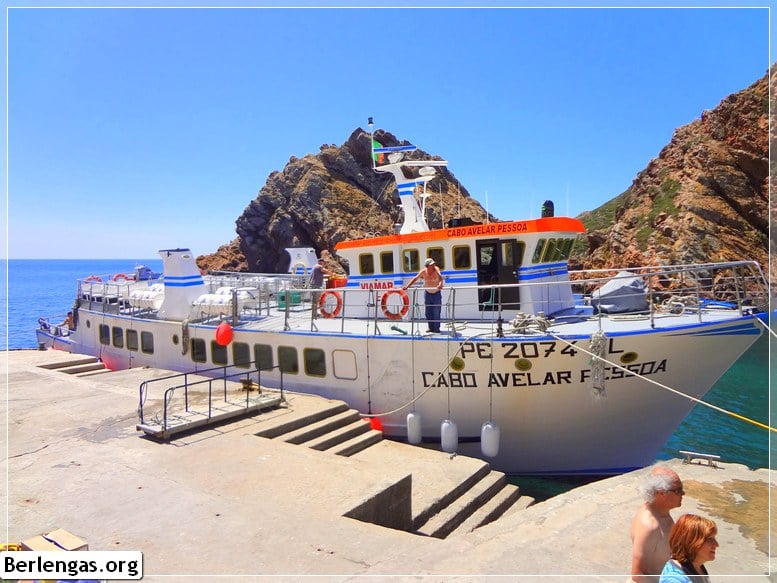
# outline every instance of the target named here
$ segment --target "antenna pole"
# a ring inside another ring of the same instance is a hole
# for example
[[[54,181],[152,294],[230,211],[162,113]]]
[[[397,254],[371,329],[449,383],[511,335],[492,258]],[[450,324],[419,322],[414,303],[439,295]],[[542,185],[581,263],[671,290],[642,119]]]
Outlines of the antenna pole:
[[[368,117],[368,125],[370,138],[371,154],[371,159],[373,171],[376,168],[374,150],[373,126],[373,117]]]

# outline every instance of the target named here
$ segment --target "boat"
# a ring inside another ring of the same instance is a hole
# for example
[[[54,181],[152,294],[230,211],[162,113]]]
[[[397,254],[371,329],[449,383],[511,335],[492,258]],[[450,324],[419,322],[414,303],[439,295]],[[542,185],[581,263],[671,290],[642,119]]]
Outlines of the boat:
[[[493,468],[514,475],[601,475],[621,473],[650,464],[676,428],[728,368],[760,337],[764,327],[757,318],[767,309],[768,295],[760,265],[747,261],[583,271],[568,269],[572,247],[586,229],[577,218],[556,216],[549,201],[538,219],[482,223],[458,217],[442,228],[430,228],[425,217],[426,186],[446,161],[414,159],[415,145],[382,146],[373,140],[373,170],[393,177],[405,221],[392,234],[338,242],[334,255],[350,269],[346,278],[332,278],[324,289],[312,290],[307,283],[318,256],[312,248],[289,248],[289,273],[200,272],[190,248],[162,249],[162,274],[89,276],[77,281],[73,330],[42,318],[37,333],[39,346],[96,356],[110,369],[152,367],[205,375],[252,374],[262,386],[340,399],[380,427],[386,437],[487,459]],[[425,318],[424,291],[419,284],[404,289],[431,258],[443,277],[440,333],[429,332]]]

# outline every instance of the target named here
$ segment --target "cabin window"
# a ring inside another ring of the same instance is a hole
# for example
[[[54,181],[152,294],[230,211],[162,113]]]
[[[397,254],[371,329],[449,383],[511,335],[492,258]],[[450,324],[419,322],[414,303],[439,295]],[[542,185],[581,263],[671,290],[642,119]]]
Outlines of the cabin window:
[[[380,252],[380,264],[382,273],[394,273],[394,260],[393,252],[388,251],[386,252]]]
[[[281,371],[285,373],[298,374],[299,370],[298,357],[297,349],[293,347],[283,346],[278,346],[278,358]]]
[[[515,259],[513,251],[514,247],[512,241],[506,241],[501,243],[502,250],[502,266],[511,267],[515,265]]]
[[[453,269],[469,269],[471,266],[471,250],[469,246],[453,246]]]
[[[190,342],[190,347],[191,357],[194,362],[207,362],[206,344],[204,340],[199,338],[193,338]]]
[[[532,259],[532,263],[539,263],[541,258],[543,254],[543,251],[545,247],[546,239],[539,239],[536,246]]]
[[[371,253],[369,254],[359,254],[359,266],[360,274],[367,275],[374,274],[375,272],[374,258]]]
[[[225,366],[228,362],[227,347],[220,344],[214,340],[210,342],[211,346],[212,362],[217,365]]]
[[[445,268],[445,263],[444,250],[440,246],[435,248],[429,248],[427,251],[427,257],[432,258],[439,269],[442,270]]]
[[[493,260],[495,268],[496,263],[495,256],[495,247],[492,243],[488,245],[483,245],[480,249],[479,265],[482,267],[490,267]]]
[[[101,344],[106,345],[110,345],[110,326],[102,324],[99,327],[99,340]]]
[[[403,251],[403,268],[404,272],[409,272],[414,273],[420,271],[420,257],[419,253],[417,249],[408,249]]]
[[[318,349],[307,348],[303,350],[303,356],[305,369],[305,373],[310,376],[322,377],[326,377],[326,367],[325,354],[323,350]]]
[[[138,334],[136,330],[127,329],[126,334],[126,342],[128,350],[133,351],[139,351],[139,343]]]
[[[141,334],[141,351],[146,354],[154,354],[154,342],[153,333],[144,330]]]
[[[357,366],[355,353],[349,350],[335,350],[332,352],[333,374],[337,379],[348,380],[356,380],[357,376]]]
[[[112,329],[112,336],[113,346],[119,348],[124,348],[124,331],[121,327],[117,327],[113,326]]]
[[[501,244],[501,256],[502,266],[512,268],[522,265],[525,246],[524,242],[513,241],[503,241]]]
[[[249,368],[251,359],[250,356],[250,348],[248,344],[243,342],[233,342],[232,345],[234,366],[241,368]]]
[[[254,344],[254,359],[257,370],[268,370],[273,368],[273,353],[271,345],[261,344]]]

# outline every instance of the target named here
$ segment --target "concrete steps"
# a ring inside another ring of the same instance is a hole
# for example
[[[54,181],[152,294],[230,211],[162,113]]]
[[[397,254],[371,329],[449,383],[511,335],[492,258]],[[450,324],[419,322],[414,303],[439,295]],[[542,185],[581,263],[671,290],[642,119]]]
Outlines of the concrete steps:
[[[464,535],[501,517],[509,515],[515,512],[526,508],[534,503],[534,498],[527,496],[522,496],[519,487],[504,482],[491,498],[487,500],[468,517],[452,530],[448,535],[453,537]]]
[[[286,416],[266,420],[266,426],[254,434],[260,437],[274,439],[328,453],[406,468],[412,479],[410,530],[420,535],[441,538],[463,535],[504,515],[525,508],[535,502],[532,498],[521,495],[518,487],[507,483],[504,473],[492,471],[486,461],[460,456],[453,456],[444,452],[382,439],[382,433],[371,428],[370,423],[362,418],[358,412],[337,401],[323,403],[323,408],[294,415],[290,409]]]
[[[82,358],[73,358],[61,361],[40,365],[40,367],[49,370],[54,370],[78,377],[90,376],[111,371],[106,368],[104,364],[95,357],[84,357]]]
[[[350,409],[343,402],[332,402],[319,410],[302,415],[279,418],[269,421],[266,427],[254,434],[260,437],[281,440],[291,444],[302,445],[314,450],[325,451],[347,457],[369,447],[382,440],[382,432],[371,429],[369,422],[364,420],[356,410]]]

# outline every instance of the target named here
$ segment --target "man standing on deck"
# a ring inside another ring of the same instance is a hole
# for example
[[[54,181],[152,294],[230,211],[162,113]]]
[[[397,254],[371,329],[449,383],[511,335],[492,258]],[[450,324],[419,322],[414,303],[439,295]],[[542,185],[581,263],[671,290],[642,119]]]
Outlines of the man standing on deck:
[[[321,290],[324,286],[324,275],[331,276],[332,272],[324,267],[324,257],[318,259],[317,263],[313,268],[311,274],[309,285],[310,288],[316,290]],[[311,299],[312,303],[313,317],[314,319],[318,317],[319,303],[322,293],[321,291],[313,291]]]
[[[645,501],[634,516],[631,526],[632,552],[631,567],[631,580],[635,583],[655,583],[665,564],[671,557],[669,542],[669,536],[674,520],[670,514],[670,510],[681,506],[684,493],[682,481],[676,472],[664,465],[655,465],[644,479],[639,489]]]
[[[440,333],[441,291],[443,284],[443,279],[440,271],[431,257],[425,260],[425,267],[404,286],[402,290],[407,290],[407,288],[414,284],[416,280],[420,278],[424,280],[425,298],[424,297],[425,309],[425,313],[430,332],[435,333]]]

